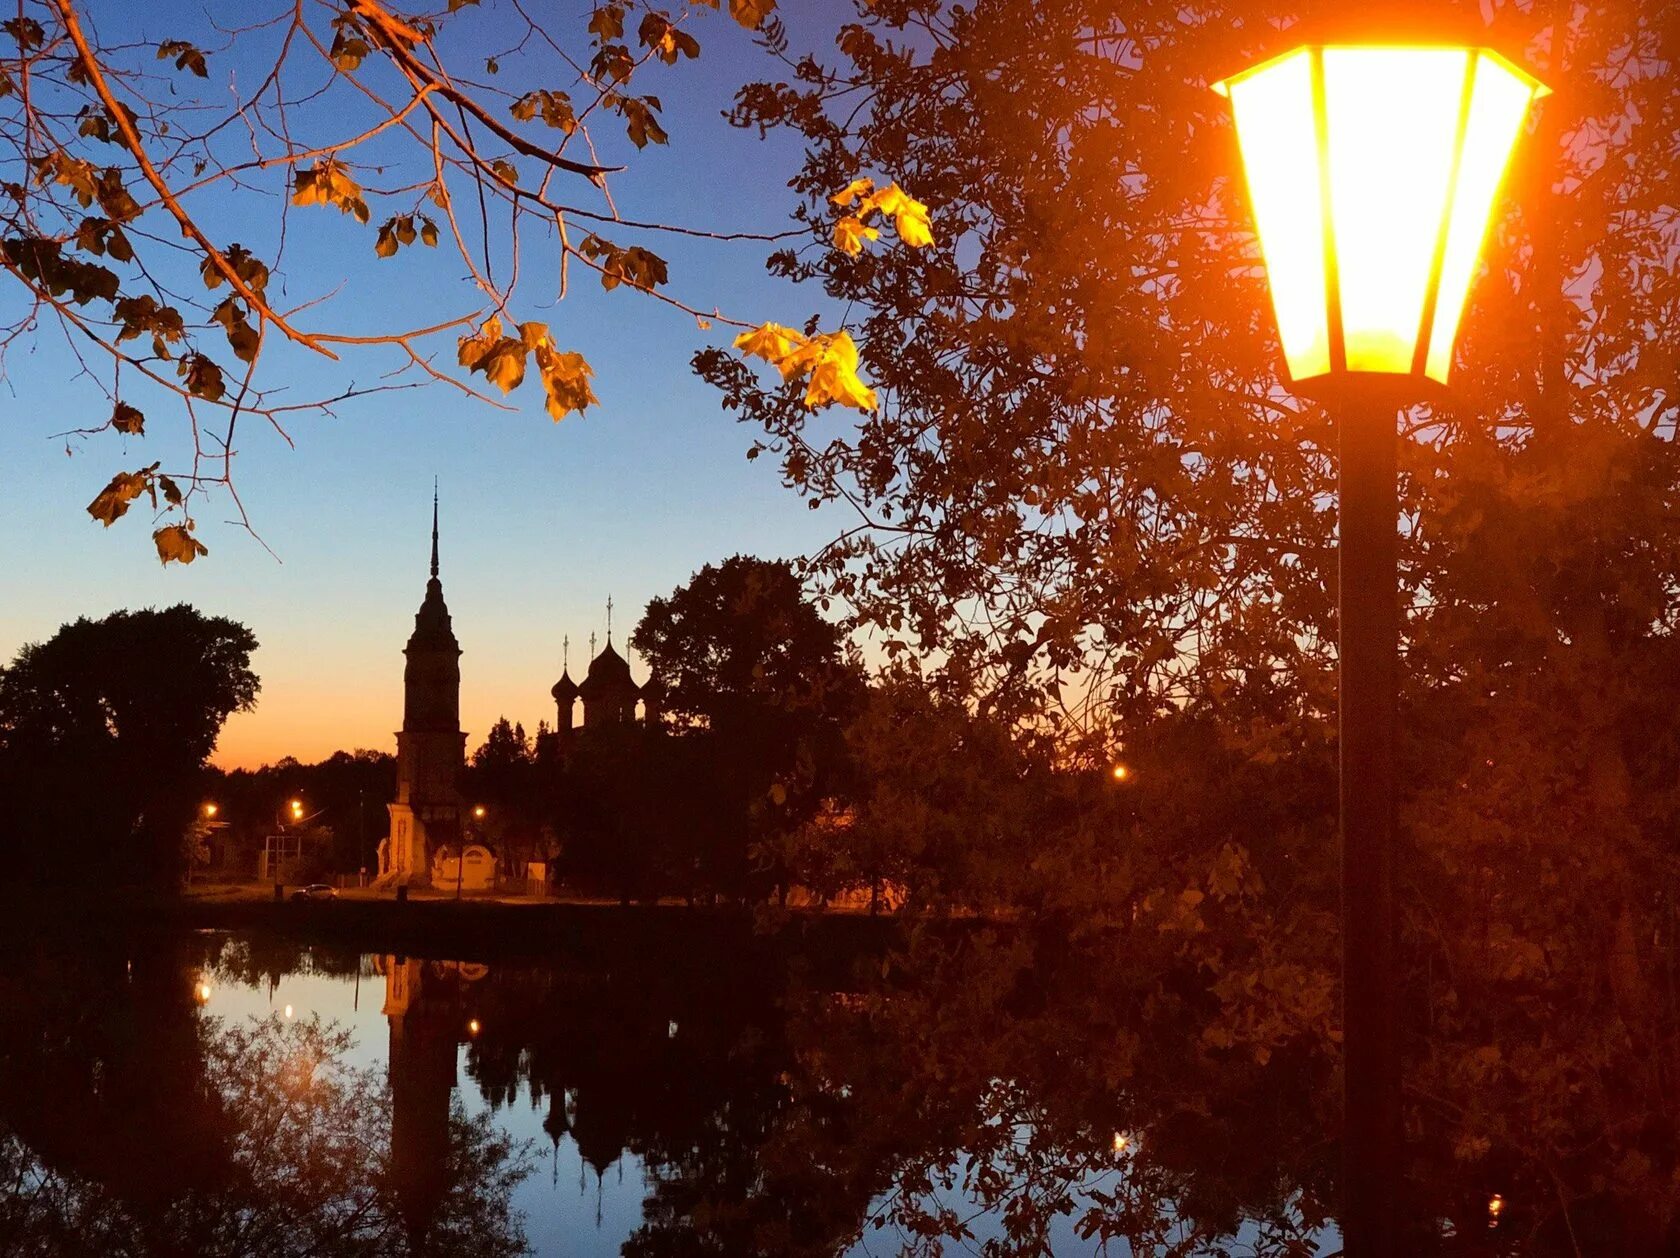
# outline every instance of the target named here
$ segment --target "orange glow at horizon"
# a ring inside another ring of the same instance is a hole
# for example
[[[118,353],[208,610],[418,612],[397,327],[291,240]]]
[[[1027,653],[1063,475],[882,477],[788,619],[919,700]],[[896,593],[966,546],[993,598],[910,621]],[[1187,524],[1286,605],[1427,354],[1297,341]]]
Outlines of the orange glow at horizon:
[[[1301,48],[1214,86],[1231,101],[1243,166],[1284,356],[1292,379],[1305,380],[1338,371],[1411,373],[1434,279],[1439,277],[1423,360],[1425,374],[1444,384],[1450,371],[1453,345],[1503,177],[1530,106],[1547,89],[1490,50],[1444,46]],[[1335,362],[1332,289],[1338,303],[1346,363]]]

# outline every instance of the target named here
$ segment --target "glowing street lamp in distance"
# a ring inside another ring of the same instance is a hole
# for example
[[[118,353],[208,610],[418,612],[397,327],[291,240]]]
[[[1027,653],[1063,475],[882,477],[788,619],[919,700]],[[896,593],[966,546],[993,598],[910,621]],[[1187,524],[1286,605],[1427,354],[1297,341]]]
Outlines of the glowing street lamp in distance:
[[[1401,45],[1306,45],[1213,85],[1231,101],[1242,161],[1289,376],[1297,383],[1352,373],[1409,376],[1446,384],[1459,324],[1505,171],[1532,103],[1549,89],[1490,48],[1421,43]]]

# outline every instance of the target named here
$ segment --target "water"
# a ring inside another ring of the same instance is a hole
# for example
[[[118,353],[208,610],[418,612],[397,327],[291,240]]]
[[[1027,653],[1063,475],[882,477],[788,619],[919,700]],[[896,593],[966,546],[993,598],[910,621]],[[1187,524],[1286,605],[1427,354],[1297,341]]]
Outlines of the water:
[[[1132,1126],[1106,1113],[1105,1084],[1043,1046],[1044,1084],[1007,1074],[1001,1025],[947,1060],[933,1047],[920,994],[870,983],[878,959],[793,956],[660,931],[602,955],[421,957],[256,934],[198,932],[59,946],[38,940],[15,950],[0,982],[0,1183],[0,1249],[26,1253],[678,1255],[823,1254],[972,1253],[1014,1237],[1021,1252],[1103,1253],[1091,1212],[1130,1220],[1150,1251],[1227,1232],[1234,1253],[1266,1248],[1278,1216],[1313,1254],[1335,1246],[1301,1225],[1299,1206],[1312,1181],[1210,1146],[1207,1183],[1186,1174],[1177,1155],[1155,1162],[1151,1126],[1131,1103]],[[1160,1128],[1163,1152],[1184,1137],[1181,1123]]]

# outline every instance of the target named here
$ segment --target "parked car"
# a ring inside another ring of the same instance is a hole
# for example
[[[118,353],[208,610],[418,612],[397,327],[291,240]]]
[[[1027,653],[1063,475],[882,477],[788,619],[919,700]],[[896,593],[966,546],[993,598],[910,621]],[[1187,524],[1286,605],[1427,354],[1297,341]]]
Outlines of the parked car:
[[[333,899],[337,899],[337,890],[328,884],[316,883],[294,889],[290,897],[292,901],[307,901]]]

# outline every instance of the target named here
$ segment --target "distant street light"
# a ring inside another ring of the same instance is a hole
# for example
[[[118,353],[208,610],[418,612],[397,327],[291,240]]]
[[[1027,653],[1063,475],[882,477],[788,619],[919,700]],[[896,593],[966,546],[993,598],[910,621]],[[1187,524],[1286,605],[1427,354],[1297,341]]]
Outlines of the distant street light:
[[[1213,85],[1229,98],[1288,373],[1297,390],[1330,405],[1339,434],[1340,800],[1342,848],[1345,1132],[1342,1231],[1348,1258],[1394,1254],[1400,1243],[1394,1193],[1402,1168],[1393,957],[1394,714],[1397,685],[1397,411],[1440,391],[1448,379],[1457,332],[1504,173],[1531,106],[1548,89],[1490,49],[1424,41],[1400,45],[1348,42],[1302,47]]]
[[[219,811],[219,806],[214,802],[206,802],[203,806],[202,812],[206,818],[212,818],[216,817]]]
[[[1111,776],[1115,782],[1123,783],[1129,780],[1131,776],[1131,770],[1126,764],[1115,764],[1111,770]]]
[[[486,808],[482,805],[475,805],[472,811],[475,819],[482,820],[486,814]]]

